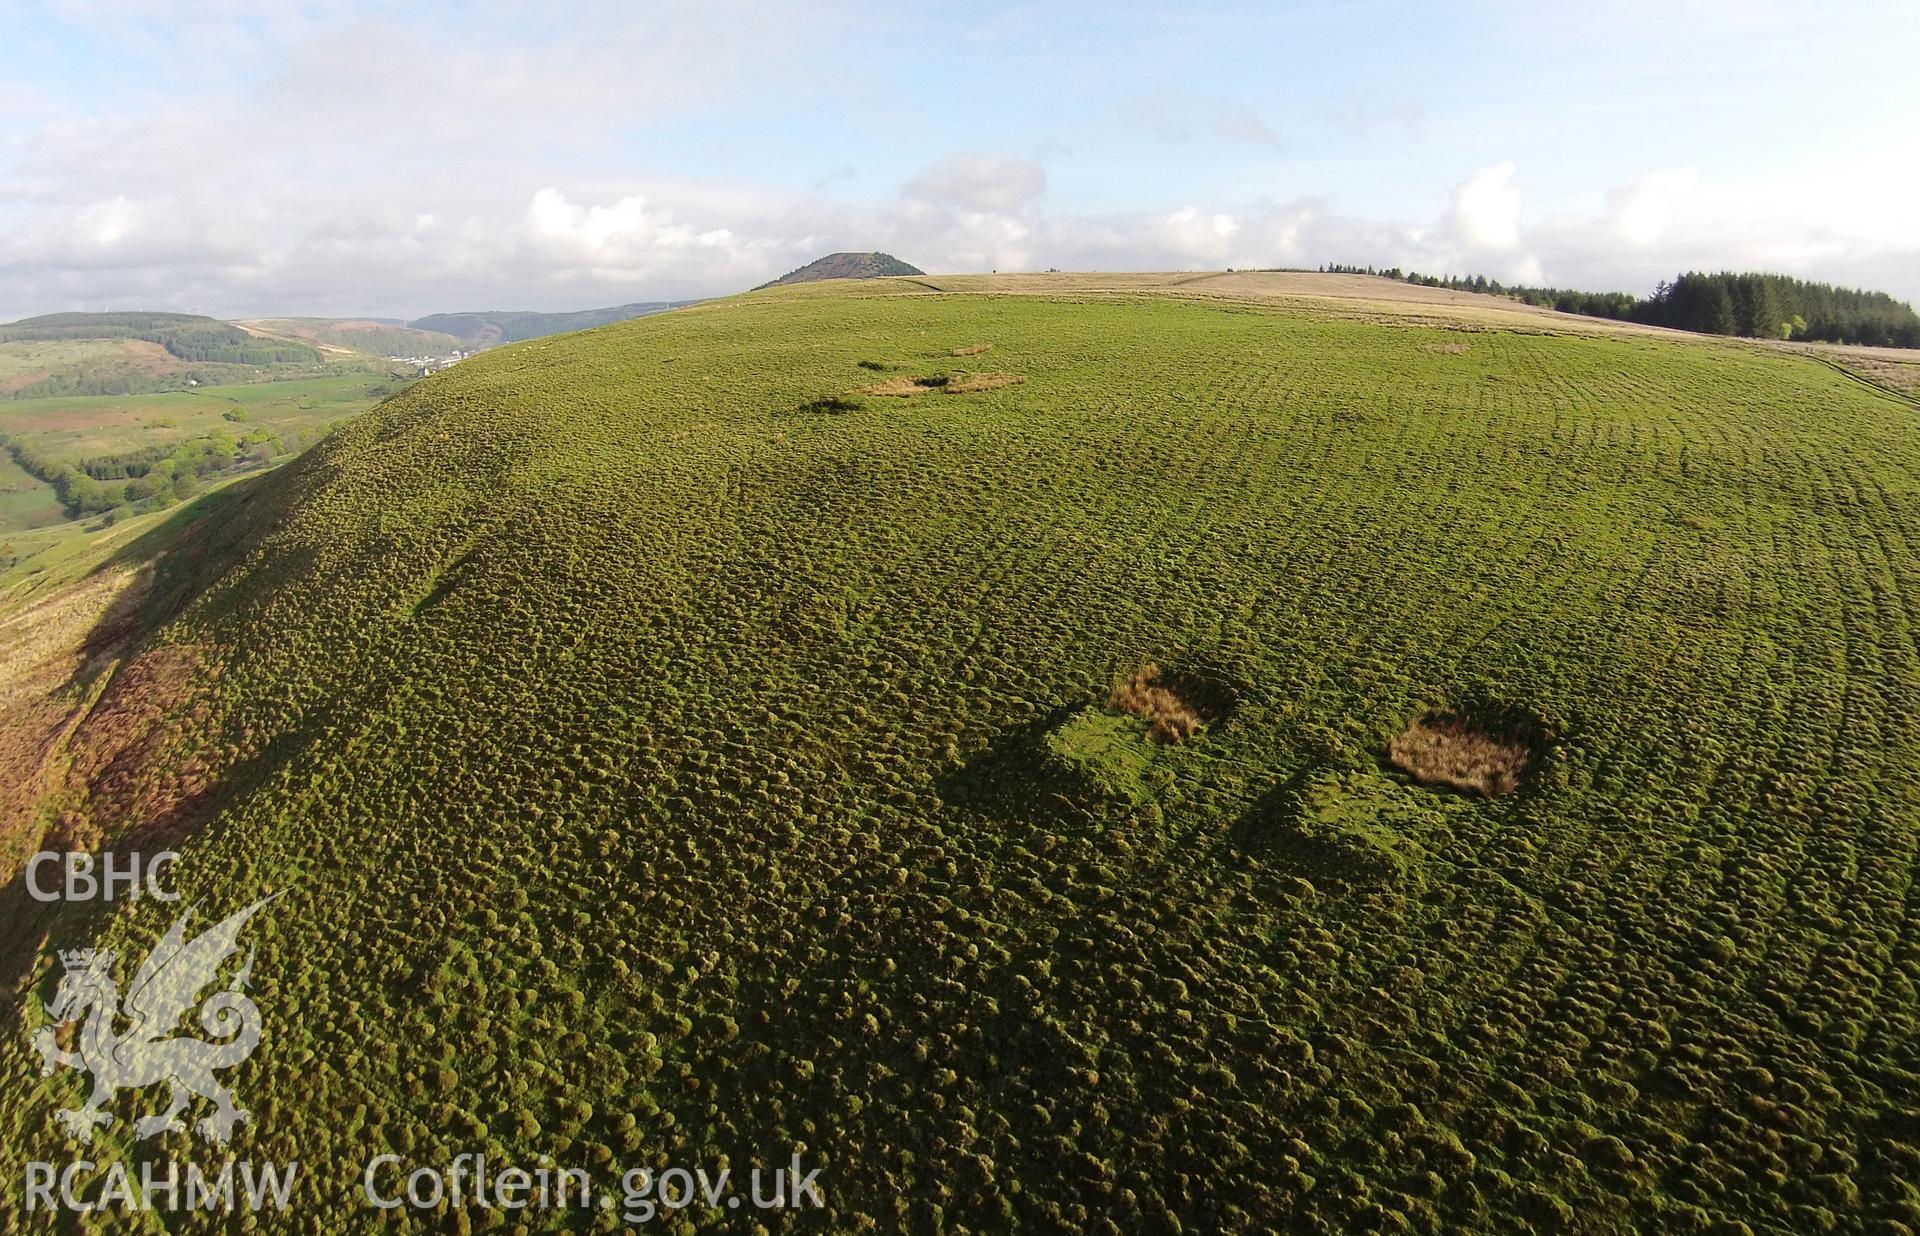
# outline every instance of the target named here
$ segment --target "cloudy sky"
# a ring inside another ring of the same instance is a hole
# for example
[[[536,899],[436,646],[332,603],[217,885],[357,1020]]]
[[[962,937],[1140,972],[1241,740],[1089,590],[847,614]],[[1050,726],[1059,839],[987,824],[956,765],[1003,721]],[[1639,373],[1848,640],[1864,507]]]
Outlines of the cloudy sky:
[[[860,3],[853,0],[545,0],[541,4],[264,0],[0,0],[0,319],[53,310],[149,307],[227,314],[393,315],[476,308],[561,308],[734,292],[835,249],[883,249],[929,270],[1194,269],[1344,262],[1638,291],[1685,267],[1766,269],[1920,295],[1920,4],[1599,0],[1587,4],[1465,3]]]

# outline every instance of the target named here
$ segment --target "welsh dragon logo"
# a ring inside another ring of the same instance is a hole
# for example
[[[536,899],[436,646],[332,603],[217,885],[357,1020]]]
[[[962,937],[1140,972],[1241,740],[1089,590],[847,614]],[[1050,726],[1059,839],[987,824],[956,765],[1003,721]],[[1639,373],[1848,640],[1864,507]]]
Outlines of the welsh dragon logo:
[[[111,1125],[114,1117],[105,1109],[119,1089],[138,1089],[166,1082],[171,1097],[167,1110],[134,1122],[138,1140],[185,1129],[179,1117],[196,1095],[212,1102],[216,1111],[195,1124],[201,1135],[224,1146],[236,1124],[249,1118],[214,1075],[247,1059],[261,1040],[261,1014],[244,992],[253,961],[252,951],[226,987],[200,1005],[200,1024],[214,1041],[170,1035],[237,948],[238,934],[251,917],[280,894],[257,901],[188,941],[184,914],[140,965],[123,1004],[112,972],[117,956],[112,950],[78,949],[59,953],[65,971],[48,1012],[54,1024],[40,1026],[31,1040],[43,1059],[43,1077],[64,1066],[88,1071],[94,1085],[84,1106],[59,1111],[56,1118],[82,1142],[91,1142],[95,1129]],[[54,1027],[83,1021],[76,1034],[78,1051],[62,1050]],[[124,1018],[130,1028],[118,1034],[114,1025]]]

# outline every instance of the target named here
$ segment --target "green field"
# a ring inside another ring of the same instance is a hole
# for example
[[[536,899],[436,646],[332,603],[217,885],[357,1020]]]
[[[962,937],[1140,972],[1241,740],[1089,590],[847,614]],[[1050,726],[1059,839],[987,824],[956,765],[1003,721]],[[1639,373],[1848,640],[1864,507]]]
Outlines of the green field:
[[[170,382],[186,371],[187,365],[166,353],[159,345],[140,340],[75,339],[61,340],[0,341],[0,395],[10,399],[16,390],[42,383],[59,374],[85,375],[97,380],[142,383]]]
[[[66,521],[68,516],[56,497],[51,487],[20,468],[10,455],[0,452],[0,536],[23,530],[39,528]]]
[[[220,431],[236,438],[261,431],[270,436],[272,460],[288,459],[337,425],[405,386],[408,381],[378,374],[353,373],[287,381],[246,383],[148,395],[62,397],[0,401],[0,435],[27,445],[50,459],[76,466],[87,460],[173,446]],[[23,470],[5,450],[0,450],[0,593],[38,574],[54,561],[72,558],[111,521],[98,514],[76,519],[61,505],[52,486]]]
[[[178,816],[181,884],[207,920],[287,889],[254,931],[253,989],[270,1035],[229,1078],[255,1114],[236,1153],[299,1162],[311,1230],[373,1230],[357,1192],[368,1155],[580,1165],[611,1186],[624,1166],[819,1165],[828,1212],[753,1213],[770,1231],[1897,1232],[1920,1228],[1920,890],[1920,443],[1913,406],[1801,355],[1676,336],[1550,333],[1515,316],[1451,328],[1378,309],[1075,291],[1014,294],[935,293],[907,284],[787,288],[486,353],[364,415],[214,517],[239,565],[216,582],[155,638],[203,667],[153,768],[198,770],[219,789]],[[1518,793],[1491,798],[1419,784],[1387,759],[1396,737],[1431,709],[1523,735],[1531,758]],[[22,1032],[0,1037],[0,1177],[74,1154],[50,1113],[83,1097],[75,1073],[44,1080]],[[1184,743],[1156,744],[1109,697],[1148,663],[1181,680],[1205,726]],[[62,948],[95,936],[138,958],[175,910],[142,903],[33,919]],[[384,1231],[542,1222],[478,1210],[451,1218],[395,1211]],[[100,794],[86,809],[108,838],[144,826]],[[34,1010],[59,978],[47,943],[25,1001]],[[944,377],[904,399],[861,393],[887,379]],[[186,1216],[172,1231],[225,1231],[226,1216]],[[1025,380],[962,394],[979,372]]]
[[[138,396],[61,397],[0,402],[0,432],[30,438],[51,455],[68,461],[137,450],[148,445],[198,436],[219,428],[234,428],[230,414],[240,413],[245,423],[277,431],[315,427],[361,411],[405,384],[386,375],[361,373],[277,382],[248,383]]]
[[[0,406],[9,400],[69,397],[138,395],[259,381],[292,380],[343,371],[381,373],[386,367],[379,357],[336,351],[325,356],[299,341],[259,339],[258,347],[269,356],[273,347],[296,349],[307,358],[263,363],[182,358],[153,340],[124,338],[87,338],[22,339],[9,337],[13,326],[0,326]],[[217,322],[220,331],[232,331],[241,340],[252,338]],[[230,345],[241,349],[254,345],[241,343]]]

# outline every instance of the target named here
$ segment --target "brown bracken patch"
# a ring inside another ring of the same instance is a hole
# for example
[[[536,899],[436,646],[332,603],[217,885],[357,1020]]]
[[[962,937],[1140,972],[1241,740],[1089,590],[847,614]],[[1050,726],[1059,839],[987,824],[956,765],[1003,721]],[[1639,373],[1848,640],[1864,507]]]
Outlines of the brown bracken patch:
[[[1455,713],[1435,710],[1414,721],[1389,747],[1390,762],[1424,784],[1446,786],[1491,797],[1509,794],[1518,789],[1532,754],[1532,744],[1522,735],[1482,727]]]
[[[1151,722],[1149,737],[1158,742],[1177,745],[1204,730],[1206,720],[1198,706],[1167,681],[1157,665],[1147,663],[1128,681],[1114,688],[1107,703],[1111,707]]]
[[[42,802],[64,787],[67,764],[64,751],[74,729],[85,717],[94,699],[80,685],[108,672],[119,649],[113,636],[100,633],[121,623],[119,615],[137,608],[148,595],[148,580],[142,572],[105,570],[0,619],[0,883],[16,875],[11,863],[33,847],[44,818]]]
[[[903,397],[917,395],[947,386],[952,379],[946,374],[898,377],[864,389],[863,393],[876,396]]]
[[[68,839],[75,842],[169,837],[211,797],[216,785],[207,754],[181,742],[207,723],[208,701],[195,695],[195,681],[204,664],[198,648],[162,645],[139,653],[119,666],[96,702],[76,727],[68,744],[68,785],[85,787],[85,818],[67,812],[60,821]]]
[[[993,390],[1027,382],[1026,376],[1008,373],[960,374],[944,386],[945,393],[952,394],[972,393]]]
[[[38,848],[83,849],[174,834],[206,802],[215,780],[210,754],[182,742],[205,726],[207,701],[194,687],[203,662],[197,649],[167,645],[129,655],[128,647],[139,635],[139,611],[151,601],[151,575],[142,571],[101,571],[0,620],[0,883],[13,878],[24,854]]]

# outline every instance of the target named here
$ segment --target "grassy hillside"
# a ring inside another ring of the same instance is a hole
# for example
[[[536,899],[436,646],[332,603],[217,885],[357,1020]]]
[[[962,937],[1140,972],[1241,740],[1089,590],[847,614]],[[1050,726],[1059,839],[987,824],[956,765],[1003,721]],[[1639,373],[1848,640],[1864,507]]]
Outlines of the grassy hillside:
[[[60,313],[25,319],[0,327],[0,341],[61,341],[103,339],[134,339],[158,344],[173,356],[188,362],[216,362],[249,365],[317,363],[320,358],[314,349],[291,341],[262,339],[225,322],[198,315],[152,312],[114,312],[110,313]]]
[[[75,462],[94,456],[135,452],[152,445],[157,438],[186,438],[218,428],[260,426],[274,430],[309,426],[350,414],[407,385],[400,379],[362,373],[294,381],[205,387],[189,391],[116,398],[51,398],[0,403],[0,432],[31,435],[52,455]]]
[[[1043,279],[788,288],[492,352],[417,385],[233,501],[155,574],[151,618],[216,580],[123,666],[63,748],[72,768],[53,836],[179,838],[181,886],[209,917],[288,889],[257,929],[253,985],[270,1037],[230,1079],[255,1114],[239,1153],[302,1161],[302,1200],[345,1226],[369,1155],[579,1164],[611,1184],[623,1166],[806,1161],[821,1168],[829,1215],[752,1215],[781,1231],[1894,1231],[1920,1223],[1910,1186],[1920,1154],[1913,866],[1920,829],[1919,444],[1912,406],[1799,354],[1643,333],[1545,333],[1552,320],[1442,296],[1396,306],[1348,283],[1238,276],[1217,283]],[[42,1081],[25,1033],[0,1037],[0,1175],[68,1152],[50,1113],[80,1095],[73,1073]],[[51,994],[61,948],[93,936],[138,957],[171,919],[168,907],[43,911],[12,902],[31,1004]],[[1505,765],[1428,774],[1431,751],[1454,741]]]

